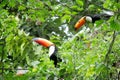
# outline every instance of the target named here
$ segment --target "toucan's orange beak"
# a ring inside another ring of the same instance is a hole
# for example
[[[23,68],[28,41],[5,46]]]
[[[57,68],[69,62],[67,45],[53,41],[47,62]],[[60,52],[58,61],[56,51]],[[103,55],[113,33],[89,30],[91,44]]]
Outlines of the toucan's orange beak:
[[[79,20],[75,25],[75,27],[74,25],[75,30],[77,30],[81,27],[83,26],[81,25],[84,25],[86,21],[85,18],[86,17],[83,17],[80,19]]]
[[[45,39],[41,38],[35,38],[32,40],[39,44],[45,47],[50,47],[51,45],[55,45],[53,43]]]

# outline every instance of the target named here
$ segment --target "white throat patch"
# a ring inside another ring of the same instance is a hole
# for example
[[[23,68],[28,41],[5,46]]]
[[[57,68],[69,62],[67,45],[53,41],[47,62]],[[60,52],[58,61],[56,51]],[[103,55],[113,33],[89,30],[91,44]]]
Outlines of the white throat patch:
[[[53,54],[55,50],[55,46],[50,46],[49,49],[49,57]]]
[[[86,21],[92,22],[92,18],[90,16],[86,16]]]

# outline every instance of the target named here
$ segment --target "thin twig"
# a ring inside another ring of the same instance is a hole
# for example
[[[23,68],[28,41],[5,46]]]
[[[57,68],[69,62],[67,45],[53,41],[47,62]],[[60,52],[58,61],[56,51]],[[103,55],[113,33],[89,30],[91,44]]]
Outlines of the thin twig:
[[[14,69],[8,68],[4,68],[4,70],[30,70],[28,69]],[[1,67],[0,70],[2,69]]]

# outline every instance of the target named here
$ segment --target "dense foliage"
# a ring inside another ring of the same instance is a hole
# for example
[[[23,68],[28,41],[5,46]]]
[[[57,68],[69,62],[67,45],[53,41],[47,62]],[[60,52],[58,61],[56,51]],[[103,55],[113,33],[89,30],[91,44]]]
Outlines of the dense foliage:
[[[15,79],[16,80],[51,80],[55,79],[66,80],[115,80],[120,79],[120,22],[119,24],[120,18],[120,1],[118,0],[62,0],[0,0],[0,61],[0,79],[11,80]],[[48,53],[48,49],[34,43],[31,39],[35,37],[40,37],[45,38],[55,43],[58,48],[58,55],[62,58],[62,62],[60,63],[58,68],[55,68],[52,61],[49,60]],[[95,24],[88,23],[81,28],[78,32],[74,31],[74,25],[78,19],[85,15],[92,14],[99,14],[105,11],[110,11],[114,12],[114,16],[113,16],[108,20],[104,20],[96,21]],[[16,75],[16,71],[19,66],[28,71],[26,74],[19,76]]]

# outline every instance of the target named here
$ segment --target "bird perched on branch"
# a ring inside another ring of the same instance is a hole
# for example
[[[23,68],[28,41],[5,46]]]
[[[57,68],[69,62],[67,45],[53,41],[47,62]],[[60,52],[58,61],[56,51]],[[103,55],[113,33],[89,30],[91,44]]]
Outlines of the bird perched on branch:
[[[54,43],[53,43],[46,39],[42,38],[34,38],[33,41],[47,48],[49,48],[49,54],[50,60],[53,60],[54,62],[55,67],[56,67],[58,62],[61,62],[61,60],[57,55],[57,50],[58,52],[57,48]]]
[[[78,20],[74,27],[76,31],[77,30],[80,28],[87,22],[96,23],[94,22],[102,19],[105,20],[110,18],[110,17],[114,15],[114,13],[112,12],[106,12],[108,11],[105,12],[101,14],[90,15],[84,16]]]

